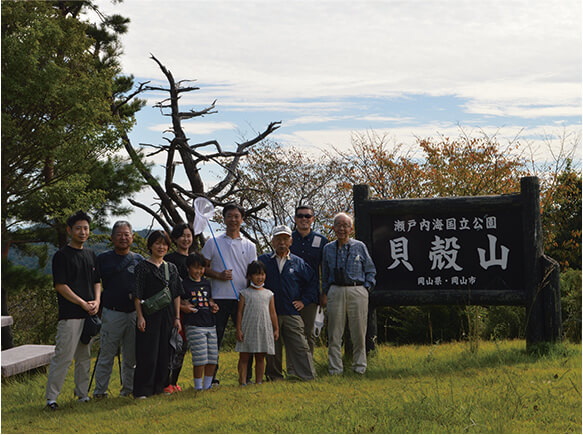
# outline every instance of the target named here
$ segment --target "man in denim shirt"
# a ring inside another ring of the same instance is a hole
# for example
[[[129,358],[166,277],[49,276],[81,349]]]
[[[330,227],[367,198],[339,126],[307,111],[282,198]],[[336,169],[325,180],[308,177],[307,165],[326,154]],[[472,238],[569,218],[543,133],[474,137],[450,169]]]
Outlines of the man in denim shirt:
[[[334,219],[334,229],[337,240],[326,245],[323,252],[322,271],[322,287],[324,294],[323,303],[328,305],[328,335],[329,339],[328,350],[329,374],[341,374],[343,370],[341,346],[347,315],[350,331],[350,335],[353,342],[353,363],[352,368],[356,373],[363,374],[366,369],[366,338],[368,303],[368,296],[375,284],[376,269],[364,243],[350,238],[353,227],[353,222],[351,217],[344,213],[338,213]]]

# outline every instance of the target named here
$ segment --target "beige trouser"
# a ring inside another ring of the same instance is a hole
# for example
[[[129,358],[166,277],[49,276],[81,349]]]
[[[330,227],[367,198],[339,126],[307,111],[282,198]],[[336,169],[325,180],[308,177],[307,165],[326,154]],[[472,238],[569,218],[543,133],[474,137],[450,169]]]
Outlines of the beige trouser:
[[[300,311],[300,315],[304,323],[304,334],[307,340],[311,355],[313,358],[315,345],[314,326],[315,320],[318,304],[312,303],[306,306]]]
[[[63,385],[69,368],[74,358],[75,361],[75,372],[74,376],[75,386],[75,395],[79,398],[87,398],[90,379],[91,359],[91,343],[85,345],[80,342],[80,339],[85,319],[65,319],[58,322],[57,328],[55,353],[50,362],[46,393],[46,399],[49,401],[56,401]]]
[[[267,377],[271,380],[283,379],[282,363],[283,359],[283,346],[285,346],[287,366],[289,371],[290,366],[293,367],[293,374],[304,380],[309,380],[314,379],[316,375],[312,356],[309,351],[309,347],[305,338],[303,321],[299,315],[278,315],[279,333],[279,338],[275,343],[275,355],[267,355],[266,372]]]
[[[366,339],[368,304],[368,292],[364,286],[342,286],[332,285],[327,293],[328,331],[329,340],[328,347],[329,374],[339,374],[343,372],[342,353],[341,348],[347,316],[353,348],[353,362],[352,369],[358,373],[364,373],[367,367],[366,354]]]
[[[313,360],[315,344],[314,326],[316,314],[318,308],[318,304],[312,303],[306,306],[301,310],[299,312],[301,317],[304,324],[304,335],[307,341],[310,353]],[[293,362],[288,358],[287,361],[287,370],[289,375],[295,375],[295,370],[293,366]]]

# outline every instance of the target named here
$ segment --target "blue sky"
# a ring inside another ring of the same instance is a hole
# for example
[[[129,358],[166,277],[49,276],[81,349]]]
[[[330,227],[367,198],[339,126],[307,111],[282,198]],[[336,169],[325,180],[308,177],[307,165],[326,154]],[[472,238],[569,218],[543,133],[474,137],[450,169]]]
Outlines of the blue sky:
[[[165,84],[162,73],[148,55],[152,52],[178,79],[196,79],[201,89],[183,98],[183,108],[201,110],[217,98],[218,113],[184,124],[192,143],[217,138],[226,149],[242,137],[249,138],[266,127],[271,120],[284,122],[271,139],[315,153],[332,146],[346,150],[350,145],[351,133],[371,131],[387,135],[396,143],[414,146],[416,137],[458,136],[460,124],[468,133],[495,135],[503,142],[518,135],[536,151],[537,160],[549,156],[543,138],[567,131],[580,143],[581,121],[581,1],[496,1],[318,1],[167,1],[126,0],[120,6],[99,0],[102,11],[117,12],[131,19],[129,33],[123,38],[124,52],[122,63],[124,72],[133,74],[137,80]],[[162,143],[162,133],[169,121],[151,107],[162,95],[151,92],[131,136],[134,143]],[[138,229],[147,226],[151,219],[139,209],[129,217]],[[153,201],[147,189],[135,197],[147,203]]]

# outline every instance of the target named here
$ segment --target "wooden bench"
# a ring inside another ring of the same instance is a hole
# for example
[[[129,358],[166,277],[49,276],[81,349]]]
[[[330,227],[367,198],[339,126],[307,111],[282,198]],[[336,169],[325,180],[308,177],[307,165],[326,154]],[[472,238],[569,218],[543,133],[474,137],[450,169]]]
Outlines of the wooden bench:
[[[8,377],[44,366],[49,364],[54,353],[55,345],[40,345],[28,344],[1,351],[1,372],[3,378]]]
[[[13,325],[13,320],[12,316],[1,316],[1,327],[4,327]]]

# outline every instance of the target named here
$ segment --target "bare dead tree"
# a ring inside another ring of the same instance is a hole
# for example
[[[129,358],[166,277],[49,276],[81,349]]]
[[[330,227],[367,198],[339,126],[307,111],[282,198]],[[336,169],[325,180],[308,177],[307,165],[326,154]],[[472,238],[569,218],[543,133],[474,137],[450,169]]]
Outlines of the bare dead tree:
[[[168,232],[175,224],[193,221],[195,214],[192,204],[194,198],[202,196],[207,198],[216,206],[222,206],[231,201],[243,202],[245,186],[239,186],[240,177],[239,166],[241,159],[248,155],[251,148],[262,141],[281,126],[281,122],[271,122],[263,132],[259,133],[252,139],[237,143],[234,151],[226,151],[217,140],[211,140],[191,145],[182,126],[182,121],[217,113],[215,108],[216,100],[209,106],[201,110],[182,110],[178,104],[182,94],[201,89],[196,86],[188,85],[193,81],[189,80],[175,81],[172,73],[152,54],[151,59],[158,64],[168,83],[168,87],[140,85],[139,91],[160,91],[168,93],[168,97],[153,106],[160,109],[162,115],[170,117],[172,126],[169,131],[173,137],[163,139],[168,143],[163,145],[139,144],[146,147],[155,149],[145,157],[161,153],[166,153],[164,181],[160,183],[152,174],[126,133],[122,137],[127,152],[146,182],[155,193],[158,202],[151,206],[130,199],[131,204],[146,211]],[[224,177],[213,186],[206,187],[200,172],[201,163],[212,162],[220,166],[224,171]],[[181,186],[174,181],[179,157],[188,181],[188,186]],[[267,204],[242,204],[248,211],[250,217]]]

